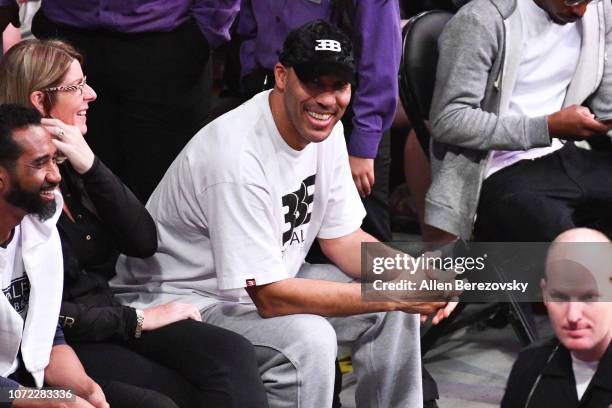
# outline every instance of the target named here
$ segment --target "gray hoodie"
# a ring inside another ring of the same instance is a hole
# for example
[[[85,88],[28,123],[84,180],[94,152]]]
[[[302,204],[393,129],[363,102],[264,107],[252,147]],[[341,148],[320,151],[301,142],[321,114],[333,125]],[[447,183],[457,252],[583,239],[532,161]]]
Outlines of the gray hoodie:
[[[506,116],[520,61],[523,40],[522,23],[516,0],[473,0],[461,9],[449,22],[439,40],[440,54],[431,111],[433,143],[431,153],[432,183],[426,197],[425,221],[429,224],[467,239],[471,238],[481,187],[492,150],[524,150],[551,145],[546,117]],[[612,47],[612,6],[609,0],[598,0],[589,5],[581,21],[583,33],[580,60],[565,97],[564,107],[574,104],[587,104],[596,116],[612,115],[612,64],[607,63],[606,49]]]

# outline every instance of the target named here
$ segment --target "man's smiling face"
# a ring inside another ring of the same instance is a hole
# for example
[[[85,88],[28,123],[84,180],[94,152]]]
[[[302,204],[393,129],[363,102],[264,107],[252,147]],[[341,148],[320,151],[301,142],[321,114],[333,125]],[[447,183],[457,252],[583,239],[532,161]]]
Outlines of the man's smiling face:
[[[21,149],[21,155],[15,162],[13,168],[6,170],[10,177],[9,189],[5,195],[5,200],[13,206],[22,210],[27,214],[31,213],[37,215],[43,220],[52,216],[55,211],[55,202],[54,191],[58,186],[61,179],[58,168],[54,161],[57,149],[53,143],[50,134],[40,126],[29,126],[29,127],[13,131],[12,136]]]
[[[300,150],[310,143],[317,143],[326,139],[330,134],[334,126],[342,117],[350,101],[351,95],[351,85],[332,75],[324,75],[311,82],[305,83],[300,81],[293,68],[285,68],[284,83],[283,104],[292,127],[295,131],[292,140],[288,142],[291,146]]]

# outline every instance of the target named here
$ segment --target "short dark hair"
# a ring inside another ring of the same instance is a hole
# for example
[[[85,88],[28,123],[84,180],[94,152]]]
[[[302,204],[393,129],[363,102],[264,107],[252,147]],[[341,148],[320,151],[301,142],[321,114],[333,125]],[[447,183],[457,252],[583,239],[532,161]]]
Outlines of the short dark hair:
[[[41,122],[41,116],[37,110],[19,105],[15,104],[2,104],[0,107],[0,165],[4,166],[11,165],[18,159],[22,152],[20,147],[13,137],[13,131],[25,128],[31,126],[40,126]]]

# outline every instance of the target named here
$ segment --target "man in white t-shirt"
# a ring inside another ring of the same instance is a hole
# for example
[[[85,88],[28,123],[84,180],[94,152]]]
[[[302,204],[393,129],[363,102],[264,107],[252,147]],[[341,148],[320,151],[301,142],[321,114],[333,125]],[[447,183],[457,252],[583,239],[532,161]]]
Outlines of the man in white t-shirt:
[[[200,308],[204,321],[236,331],[254,343],[271,407],[331,407],[337,344],[350,345],[357,380],[356,401],[359,407],[422,407],[418,314],[435,314],[436,321],[449,314],[454,305],[443,302],[361,302],[360,284],[353,282],[360,277],[361,243],[376,240],[359,228],[365,212],[352,179],[340,120],[349,102],[354,74],[350,41],[341,31],[319,20],[289,33],[275,70],[276,87],[260,94],[208,125],[195,136],[174,162],[146,205],[158,227],[159,251],[149,259],[120,258],[117,277],[113,284],[122,299],[137,307],[161,304],[172,299],[191,302]],[[308,265],[303,261],[315,238],[334,265]]]
[[[449,21],[439,40],[440,55],[431,110],[432,135],[435,142],[432,148],[432,183],[426,198],[426,223],[465,239],[474,238],[485,241],[551,241],[564,230],[587,225],[612,234],[612,219],[609,208],[612,203],[612,187],[604,181],[612,178],[612,154],[577,148],[573,140],[587,140],[612,130],[612,66],[607,55],[612,45],[612,4],[608,1],[592,0],[473,0],[467,4]]]
[[[610,345],[612,337],[612,245],[605,235],[595,230],[582,228],[569,230],[557,237],[549,249],[546,261],[546,277],[541,284],[544,300],[555,335],[554,340],[532,346],[522,351],[513,367],[501,408],[527,407],[549,407],[562,408],[569,407],[608,408],[612,403],[612,349]]]
[[[35,406],[54,407],[63,406],[60,401],[33,402],[27,399],[12,400],[9,390],[29,386],[40,387],[44,385],[69,388],[77,398],[71,406],[82,408],[105,408],[109,406],[101,389],[85,372],[75,353],[65,342],[58,321],[62,293],[63,269],[61,246],[56,224],[63,207],[63,201],[57,189],[61,178],[56,163],[56,148],[49,133],[40,124],[41,118],[37,111],[15,105],[0,105],[0,280],[2,292],[0,298],[0,403],[3,407],[10,398],[13,408]]]

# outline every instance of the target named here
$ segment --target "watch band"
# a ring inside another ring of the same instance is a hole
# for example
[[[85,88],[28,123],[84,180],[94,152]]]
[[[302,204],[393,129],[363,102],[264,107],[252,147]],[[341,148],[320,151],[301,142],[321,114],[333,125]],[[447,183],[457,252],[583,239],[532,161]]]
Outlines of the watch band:
[[[135,309],[136,317],[137,317],[136,322],[136,326],[134,336],[135,338],[139,338],[141,337],[144,320],[144,311],[140,309]]]

